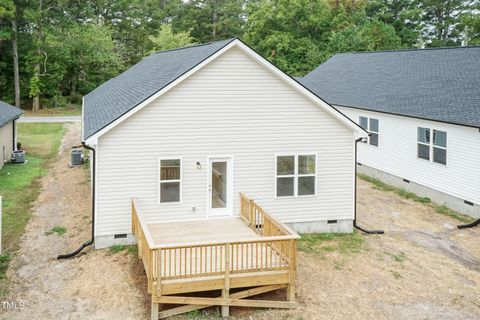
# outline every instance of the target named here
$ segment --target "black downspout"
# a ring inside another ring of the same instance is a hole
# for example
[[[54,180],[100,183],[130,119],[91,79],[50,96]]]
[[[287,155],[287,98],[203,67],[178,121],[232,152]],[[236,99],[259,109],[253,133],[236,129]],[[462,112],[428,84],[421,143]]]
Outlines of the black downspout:
[[[95,149],[85,144],[85,142],[82,142],[82,146],[86,149],[92,151],[93,155],[93,161],[91,161],[92,169],[92,220],[91,239],[82,244],[78,249],[70,253],[66,254],[58,255],[56,259],[65,259],[70,258],[75,256],[88,246],[92,245],[94,243],[95,211],[95,177],[96,173],[95,169],[96,163],[96,154]]]
[[[355,141],[355,161],[354,166],[355,164],[355,171],[354,169],[355,174],[354,183],[354,217],[353,224],[354,228],[355,228],[365,233],[370,234],[384,234],[384,230],[369,230],[362,227],[358,226],[356,222],[357,208],[357,156],[357,148],[358,142],[362,141],[363,139],[364,138],[360,138],[356,140]]]
[[[476,226],[480,224],[480,218],[471,223],[462,225],[458,225],[457,227],[458,229],[462,229],[471,228]]]

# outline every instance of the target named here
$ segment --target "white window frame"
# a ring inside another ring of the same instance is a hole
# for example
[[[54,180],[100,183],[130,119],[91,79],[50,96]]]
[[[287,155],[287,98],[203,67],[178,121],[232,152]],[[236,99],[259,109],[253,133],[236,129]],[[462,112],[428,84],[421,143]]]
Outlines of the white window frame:
[[[444,130],[435,129],[430,127],[422,126],[417,126],[416,137],[417,135],[417,142],[416,155],[417,159],[418,159],[439,165],[443,166],[447,166],[448,160],[448,132]],[[435,145],[433,135],[434,135],[434,131],[438,131],[445,132],[446,136],[446,143],[447,147],[443,147]],[[442,149],[446,151],[445,164],[438,162],[434,161],[434,148]],[[418,137],[418,133],[420,128],[424,129],[428,129],[430,132],[430,139],[429,143],[426,143],[419,141]],[[418,144],[424,145],[429,147],[429,159],[420,158],[418,155]]]
[[[180,204],[182,201],[182,188],[183,182],[182,184],[183,174],[183,161],[182,157],[176,156],[161,156],[163,157],[158,157],[157,166],[158,173],[157,182],[157,191],[158,203],[159,205]],[[161,176],[161,161],[163,160],[180,160],[180,179],[170,180],[164,180],[162,183]],[[161,184],[164,183],[171,183],[173,182],[178,182],[179,184],[179,201],[177,201],[161,202]]]
[[[363,118],[367,119],[367,127],[363,129],[365,129],[369,134],[372,133],[378,134],[377,135],[378,138],[377,143],[378,145],[371,144],[370,141],[370,134],[364,141],[362,142],[371,146],[376,147],[378,148],[380,144],[380,135],[379,131],[380,127],[380,120],[377,118],[373,118],[365,116],[359,116],[359,124],[361,127],[361,118]],[[370,125],[370,121],[371,119],[376,120],[378,123],[378,131],[375,131],[371,130]]]
[[[317,187],[318,183],[317,179],[318,169],[318,156],[316,152],[297,152],[293,153],[288,153],[276,154],[274,160],[274,183],[275,187],[274,190],[274,194],[275,198],[283,199],[284,198],[294,198],[313,197],[317,197]],[[298,174],[298,156],[308,156],[311,155],[315,156],[315,174]],[[294,156],[294,173],[289,175],[277,175],[277,164],[278,158],[283,156]],[[277,196],[277,184],[278,178],[291,178],[294,177],[294,191],[293,195],[283,196]],[[310,176],[315,177],[314,192],[313,194],[305,195],[298,195],[298,177],[308,177]]]

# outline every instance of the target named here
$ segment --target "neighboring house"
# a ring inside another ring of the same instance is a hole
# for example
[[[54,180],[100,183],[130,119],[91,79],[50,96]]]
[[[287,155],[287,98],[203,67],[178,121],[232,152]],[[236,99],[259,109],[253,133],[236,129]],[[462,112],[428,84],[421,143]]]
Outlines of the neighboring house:
[[[0,101],[0,169],[2,168],[5,162],[9,161],[11,157],[11,153],[16,149],[16,121],[22,113],[21,109],[12,106],[4,102]]]
[[[354,215],[354,160],[355,140],[366,136],[366,132],[356,124],[260,56],[237,38],[152,54],[120,75],[108,81],[83,98],[82,133],[84,142],[95,149],[95,247],[100,248],[116,243],[132,243],[134,239],[131,234],[131,197],[137,197],[148,223],[239,216],[239,192],[244,192],[277,218],[301,232],[338,231],[351,232]]]
[[[480,46],[466,47],[337,54],[299,81],[371,133],[367,143],[360,145],[358,152],[359,171],[366,173],[384,181],[401,187],[475,217],[480,217]]]

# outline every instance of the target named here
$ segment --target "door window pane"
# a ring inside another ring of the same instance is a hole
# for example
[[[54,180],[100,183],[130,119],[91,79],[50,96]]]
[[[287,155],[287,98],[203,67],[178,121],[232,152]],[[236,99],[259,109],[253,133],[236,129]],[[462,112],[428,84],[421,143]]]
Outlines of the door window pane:
[[[299,177],[298,180],[298,195],[314,195],[315,193],[315,176],[307,176],[305,177]]]
[[[315,155],[299,155],[298,158],[298,174],[315,174]]]
[[[212,183],[211,188],[212,204],[212,208],[226,208],[227,206],[227,162],[223,161],[218,162],[212,162],[212,174],[211,181]]]
[[[160,184],[160,202],[176,202],[180,201],[180,182],[165,182]]]
[[[295,162],[295,156],[278,156],[277,159],[277,175],[293,175],[295,172],[294,168]]]
[[[430,158],[429,154],[430,152],[430,146],[428,145],[420,144],[419,142],[418,147],[418,158],[425,159],[425,160],[429,160]]]
[[[419,127],[417,133],[418,138],[418,142],[429,143],[430,143],[430,129],[426,128],[423,128]]]
[[[294,179],[293,177],[289,177],[287,178],[277,178],[277,196],[293,196],[294,194]]]
[[[441,164],[446,165],[446,150],[444,149],[434,147],[433,150],[433,161]]]
[[[446,148],[447,144],[446,138],[447,136],[446,132],[443,131],[433,130],[433,145],[441,147]]]

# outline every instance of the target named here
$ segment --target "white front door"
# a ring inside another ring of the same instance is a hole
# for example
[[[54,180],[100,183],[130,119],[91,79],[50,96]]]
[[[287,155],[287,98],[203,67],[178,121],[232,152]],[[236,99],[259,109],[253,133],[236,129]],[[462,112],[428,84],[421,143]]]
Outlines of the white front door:
[[[216,157],[214,158],[209,158],[208,175],[208,214],[210,217],[215,216],[229,216],[233,214],[233,174],[232,161],[231,157]]]

